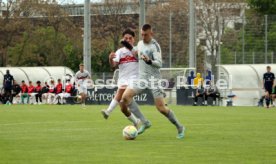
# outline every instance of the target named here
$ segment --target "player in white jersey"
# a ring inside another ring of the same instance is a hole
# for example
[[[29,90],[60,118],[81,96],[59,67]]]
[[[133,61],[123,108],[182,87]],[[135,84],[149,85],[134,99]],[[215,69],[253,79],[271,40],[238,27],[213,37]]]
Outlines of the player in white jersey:
[[[139,93],[146,88],[150,89],[154,97],[155,104],[158,111],[168,118],[169,121],[176,126],[178,134],[177,137],[178,139],[184,138],[184,132],[185,128],[176,118],[173,112],[166,107],[164,101],[164,96],[162,88],[158,84],[161,79],[160,68],[162,67],[162,63],[161,50],[159,45],[155,39],[153,39],[153,34],[151,26],[149,24],[145,24],[142,28],[141,32],[143,40],[139,41],[138,46],[139,70],[139,80],[133,83],[133,86],[128,86],[124,93],[122,97],[122,103],[121,105],[122,111],[127,110],[128,106],[132,101],[134,96]],[[142,124],[138,131],[138,134],[144,133],[145,129],[149,128],[148,124]]]
[[[118,89],[114,98],[107,109],[101,111],[105,119],[107,119],[111,113],[116,107],[120,102],[123,94],[127,86],[131,83],[136,79],[138,78],[138,61],[136,53],[138,52],[132,49],[135,39],[134,41],[135,34],[132,30],[128,29],[127,29],[123,32],[122,36],[123,38],[121,42],[124,46],[116,51],[115,53],[111,53],[109,57],[109,61],[113,68],[114,67],[119,66],[119,70]],[[144,117],[138,108],[138,106],[134,100],[130,106],[130,113],[128,110],[124,111],[122,111],[128,119],[132,122],[137,126],[137,119],[133,116],[135,116],[140,119],[142,123],[149,123],[149,121],[144,118]]]
[[[82,64],[80,64],[79,67],[80,70],[76,73],[75,78],[75,79],[77,86],[78,91],[81,96],[81,102],[83,107],[85,106],[85,102],[87,94],[87,79],[91,79],[91,77],[90,73],[86,70],[84,70],[84,65]]]

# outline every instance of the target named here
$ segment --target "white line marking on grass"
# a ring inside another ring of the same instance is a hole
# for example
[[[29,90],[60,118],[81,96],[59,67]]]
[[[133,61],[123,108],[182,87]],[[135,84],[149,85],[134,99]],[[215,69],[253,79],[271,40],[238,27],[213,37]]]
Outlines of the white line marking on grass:
[[[200,123],[194,124],[188,124],[190,127],[190,125],[195,126],[201,126],[210,125],[214,125],[227,124],[241,124],[239,123],[231,123],[225,122],[221,122],[219,123],[210,123],[204,124],[206,123],[198,124]]]
[[[14,130],[4,131],[0,131],[0,135],[11,134],[20,134],[33,133],[33,132],[37,133],[41,133],[58,132],[80,132],[87,131],[91,132],[96,129],[98,128],[92,127],[87,127],[85,128],[42,128],[38,130],[39,129],[34,129]]]
[[[44,121],[46,122],[29,122],[9,123],[0,124],[0,126],[7,126],[22,125],[32,125],[47,124],[57,124],[64,123],[62,124],[74,123],[78,123],[93,122],[91,121],[54,121],[50,122]]]

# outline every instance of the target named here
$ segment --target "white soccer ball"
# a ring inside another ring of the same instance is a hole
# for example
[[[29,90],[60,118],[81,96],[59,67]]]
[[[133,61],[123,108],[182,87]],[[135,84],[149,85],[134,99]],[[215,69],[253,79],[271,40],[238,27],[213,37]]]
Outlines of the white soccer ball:
[[[130,125],[126,126],[123,130],[123,137],[127,140],[133,140],[137,137],[138,133],[137,129],[132,125]]]
[[[81,95],[76,95],[76,97],[74,99],[75,103],[81,103],[82,99]]]

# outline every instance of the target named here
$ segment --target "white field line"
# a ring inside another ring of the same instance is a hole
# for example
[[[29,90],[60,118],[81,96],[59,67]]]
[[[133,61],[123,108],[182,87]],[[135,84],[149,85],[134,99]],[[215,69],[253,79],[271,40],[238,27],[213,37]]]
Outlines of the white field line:
[[[34,125],[49,124],[63,124],[74,123],[78,123],[93,122],[91,121],[53,121],[49,122],[45,121],[46,122],[26,122],[10,123],[5,123],[1,124],[0,122],[0,127],[3,126],[10,126],[25,125]]]
[[[42,133],[55,132],[76,132],[87,131],[94,132],[92,131],[96,129],[96,127],[77,128],[65,128],[59,127],[61,128],[42,128],[38,130],[36,129],[30,129],[26,130],[28,129],[14,130],[4,131],[0,131],[0,135],[11,134],[26,134],[34,132],[36,133],[38,132]]]

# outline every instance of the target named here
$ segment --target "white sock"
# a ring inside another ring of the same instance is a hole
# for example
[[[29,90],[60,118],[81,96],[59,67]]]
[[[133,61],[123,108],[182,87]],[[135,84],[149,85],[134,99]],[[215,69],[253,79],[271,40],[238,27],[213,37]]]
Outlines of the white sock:
[[[117,100],[113,99],[110,104],[107,110],[106,111],[106,112],[108,115],[115,109],[118,104],[119,104]]]
[[[47,103],[50,104],[51,104],[51,100],[50,102],[51,98],[49,97],[48,96]]]
[[[136,117],[132,114],[128,117],[127,116],[128,120],[129,120],[135,125],[137,125],[138,121]]]
[[[56,95],[53,100],[53,104],[56,104],[57,100],[57,97],[59,96]]]

